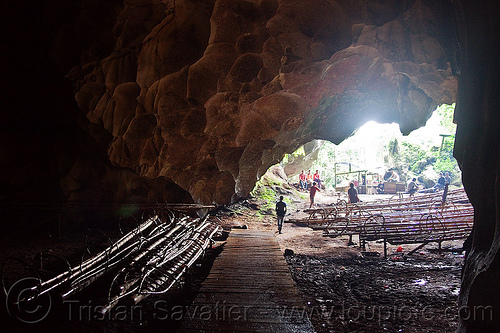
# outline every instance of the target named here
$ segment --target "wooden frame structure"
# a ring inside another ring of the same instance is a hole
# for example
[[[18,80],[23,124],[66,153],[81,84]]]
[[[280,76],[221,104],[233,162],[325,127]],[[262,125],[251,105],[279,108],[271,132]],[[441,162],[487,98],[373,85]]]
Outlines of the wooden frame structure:
[[[469,236],[472,229],[474,215],[474,211],[463,189],[451,191],[443,191],[426,194],[419,194],[406,198],[395,196],[388,200],[350,204],[343,202],[324,208],[304,210],[310,215],[301,221],[316,230],[323,230],[325,236],[336,237],[343,235],[351,236],[348,243],[352,243],[352,238],[355,234],[359,237],[360,247],[365,251],[367,242],[383,240],[384,246],[384,256],[387,257],[387,243],[392,245],[405,244],[420,244],[411,254],[426,245],[432,242],[438,243],[440,250],[442,241],[463,239]]]

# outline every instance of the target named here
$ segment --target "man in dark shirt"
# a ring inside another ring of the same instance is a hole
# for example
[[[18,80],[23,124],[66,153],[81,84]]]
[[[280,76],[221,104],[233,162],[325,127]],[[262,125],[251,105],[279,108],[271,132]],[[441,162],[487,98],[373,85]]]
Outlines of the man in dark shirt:
[[[287,206],[285,202],[283,202],[283,196],[281,196],[280,195],[279,200],[276,204],[276,211],[278,223],[278,230],[281,235],[282,231],[281,233],[282,228],[285,214],[287,210]]]
[[[432,192],[436,192],[438,190],[444,189],[445,181],[445,180],[444,176],[442,172],[439,173],[439,177],[437,181],[437,182],[432,189]]]
[[[348,190],[349,203],[356,203],[359,201],[360,201],[358,197],[357,191],[354,186],[354,183],[350,183],[350,187]]]
[[[413,196],[414,194],[418,189],[418,185],[416,183],[416,178],[413,178],[409,184],[408,183],[407,192],[411,195],[409,196]]]

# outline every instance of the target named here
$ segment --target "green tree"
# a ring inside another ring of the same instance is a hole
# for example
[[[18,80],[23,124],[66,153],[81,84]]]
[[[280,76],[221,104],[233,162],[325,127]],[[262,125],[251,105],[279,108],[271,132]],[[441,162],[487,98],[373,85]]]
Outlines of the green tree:
[[[428,157],[428,153],[424,149],[418,145],[409,142],[403,141],[401,143],[402,148],[401,151],[401,162],[405,168],[415,174],[420,174],[424,170],[426,165],[430,162]]]
[[[440,125],[449,133],[442,133],[446,136],[443,136],[442,143],[439,149],[433,152],[433,156],[437,159],[436,160],[433,166],[436,171],[448,171],[455,175],[460,174],[460,170],[456,161],[453,155],[453,149],[455,140],[456,126],[453,122],[453,117],[455,104],[449,105],[445,105],[438,107],[436,111],[440,117]]]
[[[386,162],[390,167],[394,167],[400,164],[401,162],[401,151],[398,140],[397,138],[393,138],[388,142],[387,147],[387,157]]]

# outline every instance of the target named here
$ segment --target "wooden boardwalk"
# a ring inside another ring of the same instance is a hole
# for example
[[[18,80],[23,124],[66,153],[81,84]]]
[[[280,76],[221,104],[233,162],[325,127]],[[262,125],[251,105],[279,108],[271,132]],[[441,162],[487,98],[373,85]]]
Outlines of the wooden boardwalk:
[[[308,318],[306,309],[295,284],[291,277],[288,267],[273,233],[250,230],[233,229],[230,233],[223,251],[215,260],[209,275],[202,285],[200,291],[185,315],[183,323],[177,332],[271,332],[275,333],[286,332],[315,332]]]

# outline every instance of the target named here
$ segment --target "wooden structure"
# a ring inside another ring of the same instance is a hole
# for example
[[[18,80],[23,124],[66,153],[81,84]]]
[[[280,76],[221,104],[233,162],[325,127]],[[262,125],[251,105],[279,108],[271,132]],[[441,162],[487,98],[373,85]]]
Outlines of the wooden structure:
[[[289,269],[273,233],[243,229],[233,229],[230,233],[221,255],[215,260],[209,275],[203,283],[197,296],[188,310],[185,319],[177,332],[310,332],[315,332],[307,316],[302,299],[291,277]]]
[[[349,242],[352,242],[352,236],[358,235],[361,249],[365,250],[367,242],[382,240],[384,244],[384,255],[387,256],[387,244],[422,244],[409,254],[434,241],[441,247],[442,241],[462,239],[466,238],[472,230],[474,211],[463,189],[451,191],[442,191],[434,193],[420,194],[410,197],[404,198],[398,195],[388,200],[353,204],[347,204],[341,201],[337,204],[327,208],[304,210],[310,215],[302,221],[315,230],[323,230],[325,236],[336,237],[343,235],[351,236]]]
[[[389,194],[396,194],[399,192],[405,192],[406,190],[406,183],[404,182],[384,182],[384,193]]]

